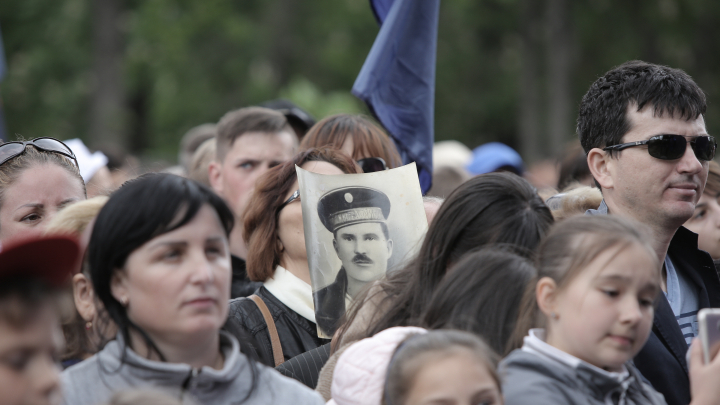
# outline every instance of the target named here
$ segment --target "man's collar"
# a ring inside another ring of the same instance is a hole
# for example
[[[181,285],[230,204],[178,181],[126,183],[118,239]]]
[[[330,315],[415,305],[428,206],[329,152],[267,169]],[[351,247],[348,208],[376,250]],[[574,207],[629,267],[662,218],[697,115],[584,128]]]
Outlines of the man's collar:
[[[585,214],[588,215],[606,215],[609,213],[608,208],[606,204],[604,198],[598,208],[599,209],[588,209]]]

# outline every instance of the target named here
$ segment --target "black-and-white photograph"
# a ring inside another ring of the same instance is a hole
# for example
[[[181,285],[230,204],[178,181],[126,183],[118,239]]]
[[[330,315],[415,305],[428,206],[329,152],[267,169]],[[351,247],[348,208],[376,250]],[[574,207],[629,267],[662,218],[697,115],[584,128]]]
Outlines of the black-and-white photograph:
[[[379,279],[417,251],[428,225],[423,206],[422,198],[415,165],[411,164],[395,169],[364,174],[338,175],[321,175],[297,168],[303,215],[305,240],[312,284],[318,332],[319,337],[331,337],[343,316],[357,295],[366,285]]]

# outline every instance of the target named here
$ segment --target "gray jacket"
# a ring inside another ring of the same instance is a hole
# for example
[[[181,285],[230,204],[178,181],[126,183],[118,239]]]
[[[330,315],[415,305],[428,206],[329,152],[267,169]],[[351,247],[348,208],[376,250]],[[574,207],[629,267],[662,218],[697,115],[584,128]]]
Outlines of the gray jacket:
[[[630,375],[622,382],[601,374],[583,364],[575,368],[557,362],[549,361],[535,354],[518,349],[514,351],[501,362],[499,370],[503,383],[503,393],[506,405],[542,404],[553,405],[577,404],[590,405],[666,405],[664,397],[650,386],[642,381],[640,374],[630,363],[625,364]]]
[[[144,388],[158,389],[183,400],[183,403],[197,403],[205,405],[245,404],[249,405],[290,403],[301,405],[318,405],[324,403],[320,395],[294,380],[285,377],[273,369],[257,363],[256,387],[251,396],[243,402],[250,389],[252,378],[252,373],[249,361],[239,350],[239,343],[235,338],[225,332],[221,332],[221,346],[224,356],[224,366],[222,370],[216,370],[209,367],[194,369],[187,364],[167,363],[149,360],[140,356],[128,348],[125,352],[125,358],[121,362],[123,342],[120,338],[107,344],[103,350],[94,356],[65,370],[60,377],[66,405],[99,405],[107,402],[114,393],[131,389]]]

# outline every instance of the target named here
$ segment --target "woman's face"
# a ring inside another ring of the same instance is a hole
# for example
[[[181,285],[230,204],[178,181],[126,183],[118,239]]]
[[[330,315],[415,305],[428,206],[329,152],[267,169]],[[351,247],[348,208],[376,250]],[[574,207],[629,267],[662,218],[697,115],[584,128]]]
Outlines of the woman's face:
[[[129,319],[146,332],[156,344],[193,345],[212,334],[216,334],[226,319],[230,289],[231,271],[228,241],[216,211],[206,203],[186,225],[150,240],[129,255],[124,268],[116,271],[112,283],[112,294],[118,301],[127,303],[126,308]]]
[[[58,404],[60,399],[59,370],[56,362],[62,343],[62,336],[59,326],[57,316],[52,305],[44,304],[36,315],[22,325],[14,325],[5,320],[0,320],[0,397],[3,404],[14,405]]]
[[[12,185],[5,190],[4,202],[0,208],[0,241],[4,242],[17,237],[27,237],[41,234],[51,218],[62,208],[74,202],[86,199],[81,180],[73,175],[65,169],[55,164],[34,165],[25,170]]]
[[[704,193],[700,198],[697,203],[692,217],[683,225],[689,229],[698,234],[698,247],[703,250],[709,253],[714,260],[720,259],[720,205],[717,197]]]
[[[280,261],[280,265],[288,269],[303,268],[307,268],[307,256],[305,244],[302,211],[299,198],[287,205],[280,211],[278,219],[278,235],[283,248],[283,254]],[[307,162],[301,166],[305,170],[321,174],[332,175],[345,174],[342,170],[330,163],[322,161],[315,161],[311,162]],[[288,194],[284,197],[286,201],[298,188],[298,183],[296,179]],[[300,263],[296,268],[294,263]]]

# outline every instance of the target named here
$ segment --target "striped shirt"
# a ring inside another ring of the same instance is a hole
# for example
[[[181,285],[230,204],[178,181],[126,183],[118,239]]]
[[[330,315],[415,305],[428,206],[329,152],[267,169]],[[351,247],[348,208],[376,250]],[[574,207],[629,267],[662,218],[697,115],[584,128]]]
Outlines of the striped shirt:
[[[699,309],[698,298],[698,290],[696,285],[690,280],[682,274],[676,271],[672,262],[667,255],[665,261],[665,266],[667,274],[667,291],[665,295],[671,307],[688,346],[689,346],[693,338],[698,335],[698,327],[697,314]]]

